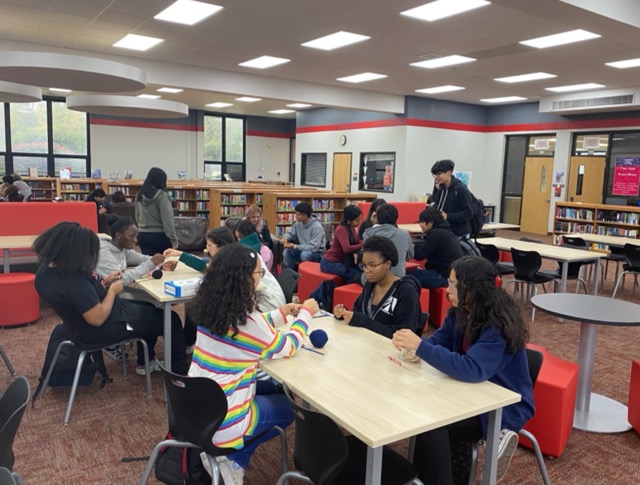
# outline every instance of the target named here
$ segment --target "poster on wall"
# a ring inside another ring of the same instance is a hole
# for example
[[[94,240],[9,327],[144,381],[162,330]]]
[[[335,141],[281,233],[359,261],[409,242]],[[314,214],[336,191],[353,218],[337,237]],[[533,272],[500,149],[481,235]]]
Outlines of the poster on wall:
[[[469,188],[470,188],[472,172],[468,171],[455,171],[451,173]]]
[[[640,182],[640,157],[617,157],[615,165],[612,189],[612,195],[633,196],[639,195],[638,193]]]

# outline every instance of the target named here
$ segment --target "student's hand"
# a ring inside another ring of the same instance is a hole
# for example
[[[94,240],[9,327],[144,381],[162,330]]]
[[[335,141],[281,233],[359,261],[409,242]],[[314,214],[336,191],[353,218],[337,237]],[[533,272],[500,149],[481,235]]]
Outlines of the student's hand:
[[[289,303],[280,307],[281,311],[285,314],[283,315],[287,316],[291,315],[296,317],[299,311],[302,306],[301,304]]]
[[[422,339],[411,330],[407,329],[402,329],[397,331],[393,334],[392,343],[396,349],[401,350],[417,350],[417,349],[422,341]]]
[[[107,211],[107,209],[103,207],[98,210],[98,214],[100,215],[104,215]]]
[[[117,295],[121,294],[124,288],[122,282],[118,281],[111,284],[108,291],[115,293],[115,295]]]
[[[161,254],[157,253],[158,254],[154,254],[151,258],[151,260],[155,266],[157,266],[164,262],[165,257]]]
[[[309,310],[312,315],[316,314],[319,310],[319,308],[318,304],[316,300],[312,298],[309,298],[303,302],[302,306]]]
[[[447,220],[447,213],[443,211],[441,211],[441,213],[445,221]]]
[[[114,271],[112,272],[104,278],[105,283],[107,286],[110,285],[116,281],[120,280],[122,276],[122,272],[118,270],[119,271]]]
[[[294,243],[286,242],[283,244],[284,248],[291,248],[291,249],[295,248],[295,244]]]
[[[342,318],[344,322],[344,323],[349,324],[352,318],[353,314],[353,312],[346,309],[343,304],[339,304],[334,307],[334,316],[337,318]]]
[[[176,260],[173,260],[169,261],[165,261],[163,264],[163,270],[166,271],[175,271],[176,268],[178,264],[178,261]]]
[[[183,253],[183,252],[179,250],[171,248],[170,249],[166,249],[163,253],[164,258],[173,257],[171,256],[180,257]]]

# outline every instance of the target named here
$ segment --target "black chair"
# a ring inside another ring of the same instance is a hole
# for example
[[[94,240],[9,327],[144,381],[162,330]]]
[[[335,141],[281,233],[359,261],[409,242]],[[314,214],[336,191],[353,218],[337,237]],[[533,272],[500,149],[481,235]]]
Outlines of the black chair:
[[[534,435],[525,429],[521,429],[518,433],[521,437],[528,439],[532,445],[542,478],[545,485],[550,485],[550,481],[542,453],[539,445]],[[543,362],[543,354],[539,351],[527,348],[526,353],[530,378],[534,388]],[[472,454],[472,464],[469,485],[475,484],[475,469],[477,461],[477,443],[474,443]]]
[[[614,279],[617,281],[619,274],[620,264],[626,262],[624,252],[624,248],[615,246],[609,246],[609,253],[602,257],[601,259],[605,261],[605,265],[603,279],[604,280],[607,278],[609,262],[612,262],[616,264]]]
[[[214,380],[203,377],[190,377],[175,374],[161,367],[163,377],[168,400],[169,432],[176,439],[166,439],[158,443],[154,448],[140,481],[140,485],[146,485],[159,454],[164,447],[194,448],[201,449],[206,453],[212,473],[212,485],[220,484],[220,475],[218,465],[215,457],[228,455],[238,451],[234,448],[221,448],[213,445],[212,438],[226,417],[228,408],[228,404],[224,391]],[[275,427],[281,437],[281,464],[282,474],[287,471],[286,435],[281,428]],[[245,445],[252,441],[245,440]]]
[[[591,271],[595,264],[602,264],[597,259],[596,261],[584,262],[575,262],[569,263],[568,272],[568,279],[574,279],[582,283],[586,294],[587,292],[585,280],[580,275],[582,268],[587,266],[590,270],[589,279],[590,279]],[[584,239],[574,236],[562,235],[562,242],[561,246],[564,247],[579,249],[589,251],[589,246]],[[604,273],[602,270],[601,275],[601,281],[604,285]],[[561,266],[559,263],[558,270],[558,274],[561,275]]]
[[[332,419],[321,413],[304,408],[295,401],[287,385],[283,382],[283,388],[288,398],[295,416],[295,426],[294,463],[298,470],[288,471],[279,477],[276,485],[284,485],[289,478],[294,478],[318,485],[349,485],[365,483],[367,446],[362,442],[353,436],[346,436]],[[398,485],[411,483],[422,484],[417,478],[417,469],[407,460],[394,451],[385,447],[382,462],[382,485]]]
[[[479,242],[476,242],[476,245],[480,251],[482,257],[486,259],[492,263],[495,267],[499,275],[508,275],[514,273],[514,268],[512,263],[499,261],[499,251],[495,245],[489,244],[483,244]]]
[[[15,371],[11,364],[11,363],[7,355],[1,345],[0,346],[0,355],[5,363],[9,371],[11,376],[15,376]]]
[[[281,287],[285,297],[286,303],[291,303],[292,301],[293,294],[296,289],[298,281],[301,275],[293,270],[289,268],[284,268],[281,272],[277,277],[277,280]]]
[[[623,272],[619,275],[611,298],[615,298],[620,283],[623,282],[626,274],[634,274],[634,280],[633,291],[635,294],[635,289],[638,284],[637,278],[640,273],[640,246],[638,245],[626,243],[624,247],[624,254],[626,262],[623,265]]]
[[[524,296],[524,287],[526,284],[528,299],[537,294],[537,284],[541,284],[546,294],[546,288],[544,284],[550,282],[554,282],[554,291],[557,291],[557,274],[544,271],[540,271],[542,260],[540,254],[535,251],[527,251],[511,248],[512,259],[514,266],[514,279],[508,282],[505,287],[506,290],[510,284],[514,284],[515,289],[521,289],[521,297]],[[532,310],[532,321],[534,320],[535,314],[535,306]]]
[[[278,272],[278,269],[284,260],[284,247],[282,241],[272,234],[272,246],[273,260],[271,272],[277,276]]]
[[[234,233],[235,229],[235,228],[239,222],[243,219],[242,217],[238,217],[232,216],[233,217],[228,217],[224,222],[224,226],[228,228]]]
[[[0,466],[12,471],[15,459],[12,448],[14,440],[27,404],[29,400],[30,388],[27,380],[24,376],[19,376],[9,385],[6,391],[0,400]]]

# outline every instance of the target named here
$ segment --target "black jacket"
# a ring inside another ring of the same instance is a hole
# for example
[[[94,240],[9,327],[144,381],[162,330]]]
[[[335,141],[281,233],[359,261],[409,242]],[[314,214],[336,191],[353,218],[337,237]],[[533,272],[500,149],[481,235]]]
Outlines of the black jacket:
[[[446,278],[448,278],[452,263],[464,255],[457,237],[452,233],[449,222],[445,221],[440,224],[434,226],[425,235],[423,241],[416,246],[414,258],[419,260],[426,259],[425,269],[433,269]]]
[[[448,190],[442,183],[433,195],[433,206],[447,214],[447,222],[449,223],[454,234],[459,237],[464,236],[471,233],[470,221],[473,215],[471,196],[469,189],[458,179],[452,175],[452,180]]]
[[[349,325],[353,326],[364,327],[386,337],[391,338],[396,330],[408,328],[420,335],[422,328],[419,296],[421,287],[419,282],[411,276],[406,276],[397,280],[382,299],[377,308],[370,304],[375,284],[367,282],[362,292],[354,304],[353,315]]]

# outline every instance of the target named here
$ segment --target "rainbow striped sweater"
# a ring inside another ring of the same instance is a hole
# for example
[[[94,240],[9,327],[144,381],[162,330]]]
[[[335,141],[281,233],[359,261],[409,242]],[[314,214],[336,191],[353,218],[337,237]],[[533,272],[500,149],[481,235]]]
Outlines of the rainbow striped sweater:
[[[258,411],[254,402],[256,383],[256,375],[259,360],[288,357],[293,355],[306,336],[312,315],[307,309],[302,308],[288,331],[282,332],[274,327],[286,322],[286,318],[280,309],[264,314],[255,311],[248,315],[246,324],[239,326],[239,332],[233,338],[233,328],[224,336],[218,336],[203,327],[198,327],[197,339],[189,375],[210,378],[216,381],[225,392],[228,403],[228,410],[226,418],[212,439],[213,444],[220,447],[242,448],[244,445],[243,436],[252,434],[258,419]]]

